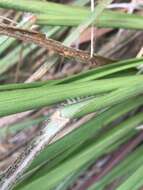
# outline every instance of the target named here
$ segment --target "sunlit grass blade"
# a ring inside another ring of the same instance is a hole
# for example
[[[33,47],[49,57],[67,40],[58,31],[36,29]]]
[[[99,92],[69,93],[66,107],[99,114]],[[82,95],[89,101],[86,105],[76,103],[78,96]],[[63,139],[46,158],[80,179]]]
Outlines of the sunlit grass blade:
[[[80,104],[75,105],[71,106],[64,111],[63,112],[70,114],[69,116],[73,114],[74,115],[78,113],[78,112],[82,113],[81,109],[85,105],[89,105],[83,112],[87,113],[92,111],[100,109],[104,107],[112,105],[113,103],[117,103],[124,98],[130,98],[136,95],[138,95],[143,91],[142,86],[142,76],[139,76],[131,78],[133,77],[126,78],[126,83],[124,78],[119,80],[116,77],[113,84],[113,79],[107,79],[96,81],[87,82],[81,83],[77,83],[61,85],[57,85],[53,86],[51,85],[34,88],[14,90],[8,91],[4,91],[0,92],[0,108],[1,106],[0,115],[2,116],[15,113],[24,111],[32,109],[36,109],[44,106],[49,105],[60,102],[73,97],[88,96],[103,93],[109,92],[111,91],[127,85],[129,87],[126,87],[119,89],[119,95],[116,91],[111,94],[95,99],[91,104],[93,104],[91,108],[90,105],[91,100]],[[95,103],[97,101],[97,106]],[[95,104],[95,108],[93,105]]]
[[[117,190],[130,190],[130,189],[135,187],[138,183],[139,182],[142,180],[143,170],[143,166],[141,166],[137,168],[135,172],[133,172],[131,176],[126,180],[125,179],[125,183],[124,181],[118,188],[117,186]]]
[[[1,1],[0,2],[0,7],[12,9],[23,11],[32,12],[36,14],[37,16],[37,22],[38,24],[47,25],[53,25],[76,26],[80,24],[85,21],[85,19],[89,17],[90,15],[90,10],[87,8],[80,7],[76,6],[66,5],[62,5],[58,3],[35,1],[30,0],[30,7],[26,0],[21,0],[20,2],[17,0],[3,0]],[[132,29],[143,29],[143,27],[142,16],[141,16],[134,14],[128,14],[120,12],[112,11],[104,11],[98,19],[98,22],[95,18],[95,25],[99,27],[119,28]]]
[[[108,11],[104,11],[98,19],[93,22],[97,27],[111,28],[115,28],[134,29],[142,29],[143,27],[142,16],[137,15],[133,14],[129,14],[120,12]],[[78,25],[84,21],[86,17],[90,13],[86,13],[85,11],[85,15],[79,15],[78,18],[75,14],[74,16],[69,14],[65,15],[55,15],[51,13],[52,14],[37,14],[37,23],[41,25],[51,25],[70,26],[74,26],[74,27]]]

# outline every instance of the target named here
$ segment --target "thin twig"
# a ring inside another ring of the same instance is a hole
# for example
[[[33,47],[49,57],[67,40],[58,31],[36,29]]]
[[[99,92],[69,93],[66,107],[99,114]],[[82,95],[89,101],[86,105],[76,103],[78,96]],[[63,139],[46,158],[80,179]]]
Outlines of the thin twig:
[[[88,63],[88,64],[100,66],[108,63],[112,63],[113,61],[109,59],[105,58],[101,56],[95,55],[91,58],[90,53],[86,51],[78,50],[75,49],[70,47],[65,46],[61,43],[57,41],[48,38],[47,39],[45,34],[34,31],[22,29],[14,27],[10,27],[5,25],[0,24],[0,35],[4,35],[16,38],[23,41],[27,42],[31,42],[36,44],[47,49],[51,50],[65,57],[68,57],[80,60],[81,62]]]
[[[94,26],[92,22],[91,31],[91,49],[90,56],[93,57],[94,53]],[[94,8],[95,4],[94,6],[94,0],[91,0],[91,12],[94,12]]]

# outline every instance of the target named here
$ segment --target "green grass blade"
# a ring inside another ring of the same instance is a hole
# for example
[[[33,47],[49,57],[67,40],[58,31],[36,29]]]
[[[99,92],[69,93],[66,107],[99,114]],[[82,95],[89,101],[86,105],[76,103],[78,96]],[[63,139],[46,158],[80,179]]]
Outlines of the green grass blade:
[[[44,176],[41,176],[41,172],[40,170],[40,174],[36,173],[39,177],[38,179],[34,180],[34,176],[30,178],[31,183],[27,184],[21,189],[26,190],[28,190],[32,188],[36,189],[39,188],[43,190],[49,189],[59,181],[65,177],[72,172],[76,170],[86,163],[90,160],[98,156],[102,155],[103,151],[105,152],[106,148],[118,141],[119,139],[127,134],[133,130],[135,126],[136,126],[143,122],[143,113],[141,113],[129,119],[122,123],[118,126],[104,135],[93,144],[87,148],[82,151],[78,153],[74,156],[67,160],[66,160],[57,167],[48,173],[45,173]]]
[[[132,97],[141,93],[142,91],[142,75],[137,77],[126,78],[126,83],[124,79],[125,78],[118,80],[118,78],[114,79],[114,83],[113,84],[113,79],[110,79],[95,81],[81,83],[77,83],[53,86],[51,85],[41,87],[25,89],[14,90],[8,91],[4,91],[0,92],[0,105],[1,109],[0,112],[0,116],[2,116],[15,113],[24,111],[32,109],[36,109],[44,106],[49,105],[63,101],[69,98],[76,97],[92,95],[96,94],[109,92],[125,85],[129,85],[130,87],[130,83],[133,84],[131,87],[120,89],[119,93],[120,92],[123,92],[123,95],[118,94],[118,99],[122,100],[123,98],[122,96],[125,94],[127,98]],[[118,91],[110,95],[110,94],[105,96],[105,97],[98,98],[99,102],[97,103],[99,104],[94,107],[92,105],[92,110],[102,108],[104,104],[101,102],[104,102],[105,106],[103,107],[109,106],[112,101],[116,102],[117,104],[117,97],[113,98],[118,92]],[[71,114],[72,112],[76,113],[81,110],[79,109],[84,106],[83,105],[77,104],[76,108],[70,106],[70,109],[66,108],[66,114],[67,114],[69,109]],[[90,101],[89,104],[87,111],[88,112],[90,108]],[[132,94],[129,94],[129,89]],[[108,102],[107,105],[105,102]],[[140,82],[141,84],[137,84]],[[134,89],[135,91],[131,90]]]

